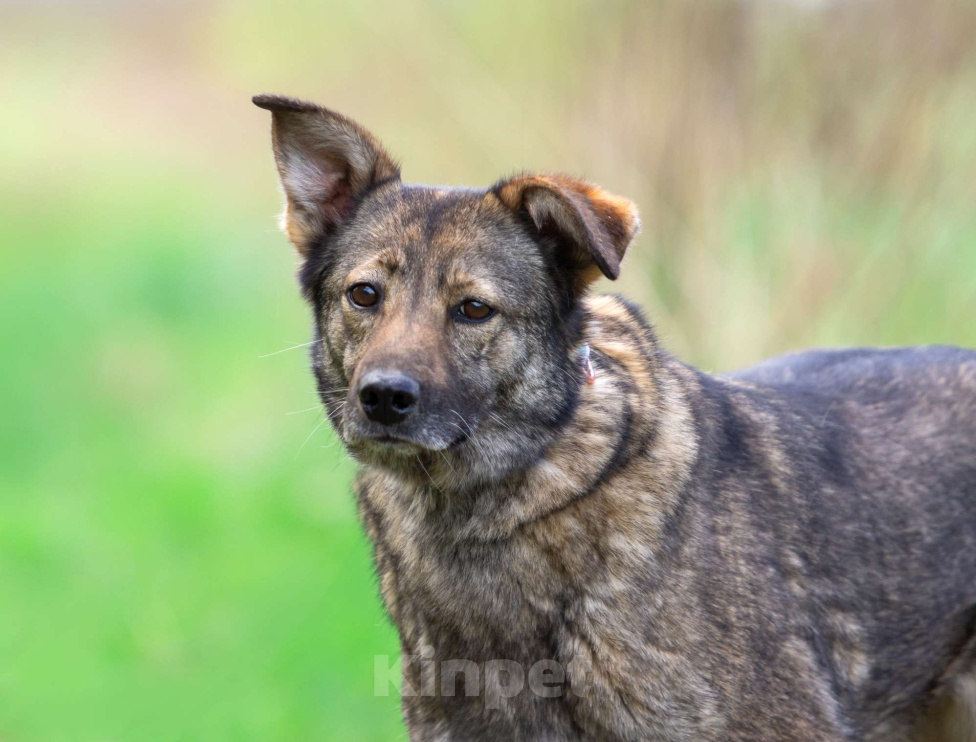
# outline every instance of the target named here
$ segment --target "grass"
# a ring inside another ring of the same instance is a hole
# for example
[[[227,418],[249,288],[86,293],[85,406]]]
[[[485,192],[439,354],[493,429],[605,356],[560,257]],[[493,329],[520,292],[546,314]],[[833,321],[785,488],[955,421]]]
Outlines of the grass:
[[[307,323],[296,300],[275,316],[276,297],[259,276],[276,274],[274,256],[243,269],[229,249],[233,234],[216,230],[198,206],[160,195],[149,212],[130,212],[132,225],[86,217],[89,236],[78,235],[69,254],[40,251],[15,270],[0,302],[2,347],[16,349],[2,369],[0,589],[7,598],[0,619],[0,734],[4,740],[259,739],[392,739],[399,733],[396,699],[372,696],[372,654],[395,654],[395,635],[377,605],[368,552],[348,493],[351,471],[324,428],[303,442],[322,417],[317,410],[285,416],[313,405],[302,349],[263,357],[289,345],[280,333],[284,324],[299,334]],[[77,227],[54,222],[22,236],[35,246],[66,244]],[[179,212],[179,227],[167,217]]]
[[[890,2],[880,17],[869,3],[836,4],[821,12],[763,3],[537,3],[448,4],[432,0],[409,5],[379,1],[285,8],[259,3],[147,9],[11,6],[0,12],[0,60],[8,102],[0,151],[0,348],[0,741],[17,742],[148,740],[386,740],[404,738],[396,696],[373,697],[373,655],[396,655],[396,636],[383,614],[349,488],[352,470],[317,410],[303,347],[278,352],[307,341],[309,319],[293,285],[294,263],[271,217],[277,207],[265,117],[246,98],[263,89],[305,94],[363,119],[403,158],[408,179],[483,184],[520,167],[581,172],[639,201],[646,225],[617,289],[644,302],[670,349],[709,369],[727,368],[802,346],[942,342],[976,346],[976,53],[976,10],[968,2]]]

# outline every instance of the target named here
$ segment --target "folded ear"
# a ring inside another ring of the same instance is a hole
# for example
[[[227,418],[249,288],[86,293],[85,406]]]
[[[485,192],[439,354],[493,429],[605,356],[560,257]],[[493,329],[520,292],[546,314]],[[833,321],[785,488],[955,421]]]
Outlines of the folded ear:
[[[350,119],[314,104],[281,96],[259,95],[252,99],[255,105],[272,112],[272,139],[274,154],[286,202],[281,222],[282,229],[300,253],[306,254],[314,241],[329,235],[344,220],[350,216],[359,199],[370,187],[387,180],[400,179],[398,166],[371,134]]]
[[[582,180],[560,175],[531,175],[517,177],[495,185],[492,190],[505,205],[515,211],[525,213],[540,236],[554,238],[571,268],[579,270],[580,282],[584,286],[597,278],[596,268],[611,280],[619,276],[621,261],[628,246],[639,231],[640,223],[637,208],[631,201],[611,194],[594,185]]]

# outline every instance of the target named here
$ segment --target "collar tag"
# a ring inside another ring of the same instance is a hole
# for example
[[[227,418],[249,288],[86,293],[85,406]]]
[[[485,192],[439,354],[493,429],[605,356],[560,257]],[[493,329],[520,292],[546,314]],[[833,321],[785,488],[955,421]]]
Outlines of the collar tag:
[[[580,349],[579,353],[582,361],[582,365],[586,378],[586,383],[590,385],[594,384],[596,377],[595,371],[591,359],[590,345],[584,344]]]

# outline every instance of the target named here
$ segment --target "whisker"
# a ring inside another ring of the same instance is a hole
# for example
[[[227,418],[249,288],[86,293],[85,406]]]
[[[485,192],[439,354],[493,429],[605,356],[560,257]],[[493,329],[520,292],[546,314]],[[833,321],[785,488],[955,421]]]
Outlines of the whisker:
[[[293,350],[301,348],[310,346],[321,341],[319,340],[315,340],[305,343],[297,344],[287,348],[281,350],[266,354],[258,356],[260,358],[266,358],[270,357]]]
[[[337,437],[332,443],[328,445],[320,446],[321,449],[329,449],[333,448],[339,443],[341,443],[341,440]]]
[[[514,434],[517,434],[514,428],[504,421],[500,416],[493,412],[489,412],[489,417],[494,420],[499,424]]]
[[[456,415],[469,430],[469,435],[473,435],[473,432],[470,425],[460,413],[453,409],[449,411]]]
[[[288,416],[305,413],[309,411],[316,410],[320,410],[322,409],[321,405],[317,405],[301,410],[294,411],[285,413],[286,416]]]
[[[296,460],[306,445],[316,432],[327,422],[327,418],[323,418],[313,429],[306,438],[300,447],[296,454]]]
[[[335,472],[346,460],[351,460],[352,457],[345,448],[337,449],[337,453],[346,452],[341,456],[337,456],[337,460],[335,465],[330,472],[330,474]]]
[[[444,461],[454,474],[456,475],[457,473],[445,454],[442,450],[438,450],[438,452]]]
[[[444,494],[436,484],[423,464],[421,460],[419,454],[414,458],[416,458],[421,468],[427,476],[432,485],[443,497],[443,493]]]
[[[490,464],[490,460],[479,439],[472,434],[474,433],[470,431],[470,427],[461,415],[454,410],[450,410],[455,414],[468,426],[468,430],[455,423],[448,421],[443,421],[447,424],[458,429],[463,434],[473,443],[486,464]]]

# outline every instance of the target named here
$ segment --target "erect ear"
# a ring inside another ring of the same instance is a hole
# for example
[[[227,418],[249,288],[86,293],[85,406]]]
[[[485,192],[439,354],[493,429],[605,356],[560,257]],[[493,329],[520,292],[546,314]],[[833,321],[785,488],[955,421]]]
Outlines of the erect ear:
[[[259,95],[252,98],[255,105],[272,112],[272,140],[275,159],[286,201],[280,226],[299,252],[305,255],[315,240],[328,235],[352,213],[360,196],[376,183],[400,178],[398,166],[370,133],[346,117],[311,103],[280,96]]]
[[[492,190],[504,204],[514,211],[526,213],[540,236],[555,238],[570,267],[579,270],[579,283],[584,286],[599,277],[597,270],[610,279],[616,279],[619,275],[621,261],[628,246],[639,231],[640,222],[636,206],[627,199],[613,195],[586,181],[559,175],[531,175],[521,176],[496,184]]]

